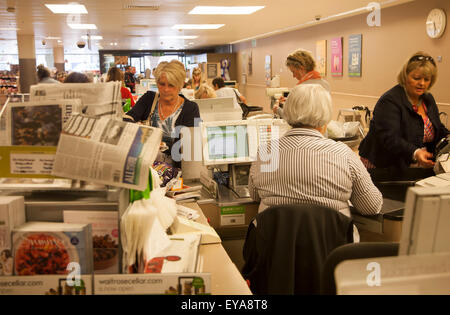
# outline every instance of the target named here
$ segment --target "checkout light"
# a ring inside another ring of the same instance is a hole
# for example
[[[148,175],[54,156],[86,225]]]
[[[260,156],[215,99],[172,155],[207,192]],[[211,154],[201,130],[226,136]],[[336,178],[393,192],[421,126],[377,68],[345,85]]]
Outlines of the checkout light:
[[[266,6],[196,6],[187,14],[208,15],[248,15],[253,13],[259,10],[264,8]]]
[[[180,29],[178,30],[185,29],[218,29],[224,26],[226,24],[177,24],[173,26],[172,29]]]

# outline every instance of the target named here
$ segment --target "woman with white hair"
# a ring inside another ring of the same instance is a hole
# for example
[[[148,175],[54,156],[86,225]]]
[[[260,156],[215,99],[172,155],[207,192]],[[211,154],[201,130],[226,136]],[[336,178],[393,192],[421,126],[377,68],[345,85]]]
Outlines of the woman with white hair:
[[[173,144],[179,140],[179,136],[175,129],[179,126],[192,127],[198,122],[200,117],[198,105],[184,97],[180,92],[183,87],[186,76],[185,68],[183,64],[175,59],[169,62],[161,62],[157,67],[154,72],[155,77],[158,89],[158,94],[152,91],[148,91],[138,100],[133,108],[125,114],[124,120],[134,122],[146,122],[151,126],[163,129],[163,141],[167,144],[168,148],[164,153],[170,157],[171,148]],[[174,166],[180,166],[177,160]]]
[[[294,86],[287,99],[284,112],[286,121],[293,127],[278,140],[272,140],[270,150],[260,147],[257,160],[252,164],[249,179],[249,188],[251,197],[256,201],[260,201],[260,212],[271,206],[302,203],[316,204],[332,208],[350,217],[349,200],[362,215],[373,215],[380,212],[382,204],[382,195],[372,182],[369,174],[357,155],[345,144],[327,138],[323,135],[332,115],[332,104],[329,92],[320,85],[310,84]]]

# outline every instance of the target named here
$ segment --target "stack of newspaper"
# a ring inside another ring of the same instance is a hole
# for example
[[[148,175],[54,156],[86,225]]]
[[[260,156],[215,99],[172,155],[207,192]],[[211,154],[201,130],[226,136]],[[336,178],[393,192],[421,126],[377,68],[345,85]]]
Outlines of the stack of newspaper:
[[[100,118],[78,114],[72,116],[64,126],[58,145],[52,174],[58,176],[132,189],[145,190],[148,183],[149,170],[157,155],[162,137],[161,129],[126,122],[106,117]]]
[[[82,113],[88,115],[114,117],[121,118],[123,113],[120,92],[121,84],[118,80],[113,82],[101,83],[81,83],[59,84],[44,84],[34,85],[30,87],[30,101],[44,101],[62,99],[80,99],[82,103]]]
[[[119,81],[106,83],[56,84],[35,85],[31,87],[29,102],[8,103],[0,114],[0,176],[5,182],[0,182],[0,188],[10,186],[14,180],[20,180],[17,184],[34,186],[38,184],[43,188],[55,188],[54,184],[42,179],[48,178],[63,177],[69,182],[61,186],[70,187],[73,179],[120,187],[143,190],[147,187],[149,169],[155,159],[160,146],[162,131],[159,129],[123,122]],[[36,178],[40,180],[21,182],[21,179]]]

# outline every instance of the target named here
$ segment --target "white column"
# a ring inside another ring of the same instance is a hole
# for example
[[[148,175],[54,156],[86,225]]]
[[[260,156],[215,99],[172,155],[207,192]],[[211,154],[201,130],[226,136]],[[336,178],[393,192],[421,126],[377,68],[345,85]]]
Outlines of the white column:
[[[19,77],[20,89],[20,93],[29,93],[31,85],[36,84],[37,80],[36,73],[36,63],[35,44],[35,40],[34,35],[21,35],[17,34],[19,61],[20,79]]]
[[[54,66],[57,70],[58,72],[63,71],[65,71],[64,47],[62,46],[56,46],[58,47],[53,47]]]

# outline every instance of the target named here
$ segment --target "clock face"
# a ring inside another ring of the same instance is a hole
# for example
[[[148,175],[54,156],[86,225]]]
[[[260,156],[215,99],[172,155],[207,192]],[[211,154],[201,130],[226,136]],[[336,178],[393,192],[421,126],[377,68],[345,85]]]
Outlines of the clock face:
[[[446,25],[446,16],[445,12],[441,9],[435,9],[431,10],[427,18],[426,26],[426,30],[429,37],[433,38],[437,38],[441,37],[444,32]]]

